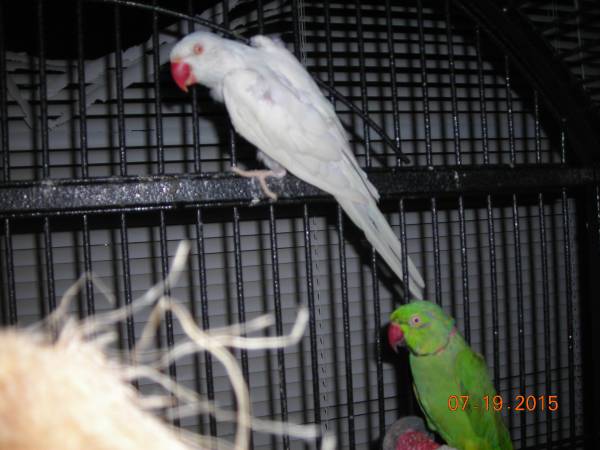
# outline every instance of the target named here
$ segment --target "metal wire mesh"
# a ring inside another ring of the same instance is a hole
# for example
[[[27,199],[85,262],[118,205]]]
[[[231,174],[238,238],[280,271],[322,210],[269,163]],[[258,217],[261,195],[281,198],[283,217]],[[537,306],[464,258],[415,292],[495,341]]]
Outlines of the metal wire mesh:
[[[272,184],[282,199],[275,204],[248,205],[259,189],[250,182],[225,173],[230,164],[255,165],[254,150],[234,133],[224,109],[215,104],[203,88],[192,88],[189,97],[177,92],[164,65],[176,39],[202,25],[215,24],[247,38],[258,33],[279,34],[315,76],[322,80],[350,134],[355,155],[383,196],[382,204],[405,250],[425,275],[427,297],[449,309],[467,340],[486,357],[499,391],[508,402],[518,395],[559,395],[560,411],[505,412],[516,448],[594,448],[597,437],[598,366],[589,346],[598,333],[592,326],[597,280],[600,205],[595,168],[597,134],[581,136],[581,125],[568,120],[578,111],[550,96],[547,87],[559,77],[561,67],[540,77],[488,22],[502,11],[492,2],[449,1],[357,2],[263,1],[180,2],[178,11],[162,8],[162,2],[83,1],[63,2],[75,12],[73,22],[57,20],[61,10],[49,12],[48,2],[36,0],[29,30],[36,40],[23,48],[10,22],[18,23],[16,6],[0,2],[0,125],[2,157],[0,212],[3,221],[1,286],[3,325],[30,323],[48,314],[72,281],[85,271],[98,275],[124,304],[168,272],[168,262],[179,239],[191,238],[196,246],[187,277],[171,294],[185,301],[204,328],[241,321],[265,311],[275,311],[277,332],[292,322],[295,305],[306,302],[311,312],[308,335],[298,350],[259,355],[242,351],[238,356],[254,397],[253,411],[260,416],[315,422],[337,433],[341,449],[375,446],[385,427],[402,414],[418,412],[405,362],[390,356],[380,332],[402,292],[362,236],[323,193],[290,176]],[[220,367],[208,356],[181,361],[169,368],[172,378],[228,405],[233,401]],[[219,436],[231,435],[232,427],[203,416],[183,420],[179,425]],[[110,307],[88,282],[75,311],[82,316]],[[122,349],[131,349],[144,320],[133,316],[120,328]],[[172,346],[181,332],[168,314],[156,346]],[[286,437],[280,441],[253,434],[253,448],[298,445]],[[57,26],[71,30],[74,46],[71,51],[52,38]],[[93,21],[110,22],[108,43],[98,41]],[[536,50],[523,45],[525,56]],[[369,121],[385,131],[382,137]]]
[[[554,49],[558,57],[565,63],[587,93],[597,109],[600,100],[600,81],[599,77],[600,43],[597,36],[600,25],[600,9],[596,1],[585,1],[573,2],[523,2],[518,6],[521,12],[535,27],[544,38]]]

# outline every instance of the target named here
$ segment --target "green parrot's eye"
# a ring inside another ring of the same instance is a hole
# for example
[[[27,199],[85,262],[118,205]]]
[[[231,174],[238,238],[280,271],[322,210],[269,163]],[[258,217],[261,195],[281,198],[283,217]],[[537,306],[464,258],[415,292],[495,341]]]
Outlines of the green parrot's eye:
[[[421,319],[419,315],[414,315],[410,318],[409,323],[410,325],[414,327],[417,327],[421,325]]]

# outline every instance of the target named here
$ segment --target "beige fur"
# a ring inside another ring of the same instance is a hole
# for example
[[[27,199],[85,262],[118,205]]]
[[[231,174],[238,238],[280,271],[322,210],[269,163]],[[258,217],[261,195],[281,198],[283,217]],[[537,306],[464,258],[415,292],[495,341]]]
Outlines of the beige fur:
[[[65,339],[61,338],[54,344],[48,344],[35,335],[23,331],[8,330],[0,332],[0,450],[122,450],[157,449],[182,450],[190,448],[183,444],[174,431],[151,414],[141,408],[137,391],[120,377],[118,369],[92,341],[84,341],[75,336]]]

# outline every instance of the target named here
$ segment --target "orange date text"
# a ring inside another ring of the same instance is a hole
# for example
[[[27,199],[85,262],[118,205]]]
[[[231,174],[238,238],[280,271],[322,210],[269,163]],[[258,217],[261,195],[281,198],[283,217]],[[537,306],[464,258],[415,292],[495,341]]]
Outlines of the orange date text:
[[[507,401],[501,395],[487,396],[478,399],[468,395],[450,395],[448,398],[448,407],[450,411],[464,411],[468,409],[480,409],[484,411],[494,411],[499,412],[503,410],[523,412],[546,411],[553,412],[559,410],[558,395],[539,395],[541,396],[530,395],[526,396],[522,395],[516,395],[513,401]]]

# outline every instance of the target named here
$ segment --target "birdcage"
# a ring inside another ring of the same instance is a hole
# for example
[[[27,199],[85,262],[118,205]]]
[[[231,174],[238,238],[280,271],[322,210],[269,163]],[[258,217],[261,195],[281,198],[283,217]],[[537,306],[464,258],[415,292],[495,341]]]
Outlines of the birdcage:
[[[311,321],[301,345],[276,352],[237,352],[250,391],[255,416],[316,424],[337,436],[339,448],[376,448],[387,426],[399,417],[418,413],[406,357],[390,353],[383,332],[391,311],[408,297],[406,291],[330,195],[290,175],[268,182],[280,199],[271,202],[254,181],[231,174],[230,166],[259,167],[253,147],[234,132],[226,111],[201,85],[181,93],[169,75],[169,51],[180,38],[194,30],[207,29],[236,40],[263,34],[278,36],[318,81],[346,128],[357,159],[381,194],[380,207],[426,281],[425,298],[443,305],[473,348],[484,355],[506,407],[503,412],[516,448],[597,448],[600,363],[595,348],[600,336],[593,323],[599,312],[600,198],[597,175],[599,152],[600,10],[594,1],[393,0],[340,2],[295,0],[149,1],[25,1],[0,3],[1,316],[3,325],[29,325],[53,311],[65,290],[83,273],[89,272],[111,289],[120,304],[126,304],[166,274],[178,241],[189,239],[194,247],[184,278],[170,289],[204,328],[239,322],[273,311],[278,332],[289,328],[300,304],[308,307]],[[210,358],[196,355],[171,365],[169,376],[225,406],[235,402],[223,369]],[[202,414],[177,420],[179,427],[227,438],[235,427]],[[82,318],[113,307],[89,280],[72,311]],[[126,353],[139,336],[145,320],[135,315],[119,327],[120,347]],[[535,407],[515,412],[517,397],[557,395],[557,411]],[[298,448],[296,440],[254,433],[251,448]],[[166,350],[181,337],[181,329],[168,315],[155,344]]]

